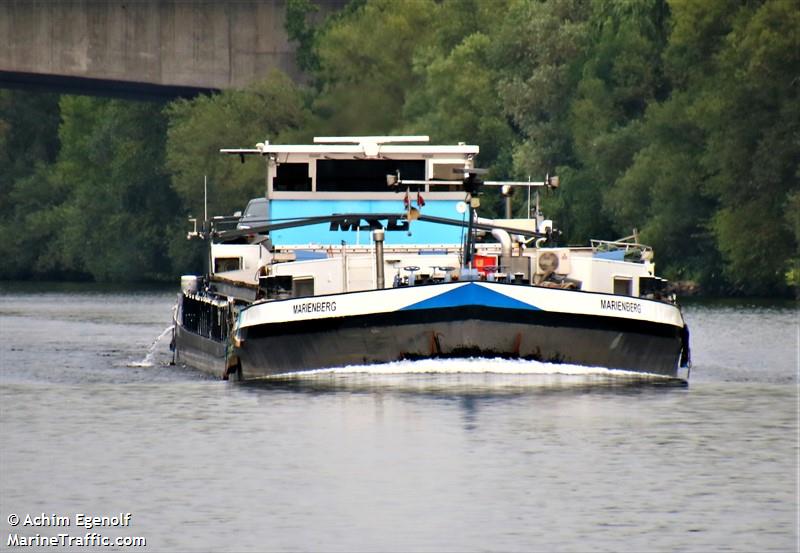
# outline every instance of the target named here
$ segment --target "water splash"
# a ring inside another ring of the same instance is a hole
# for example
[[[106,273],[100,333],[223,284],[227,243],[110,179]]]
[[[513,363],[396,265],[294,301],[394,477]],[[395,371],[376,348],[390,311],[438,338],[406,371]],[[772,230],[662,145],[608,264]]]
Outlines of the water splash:
[[[426,359],[410,361],[399,361],[369,365],[354,365],[283,374],[278,376],[305,376],[359,374],[387,375],[392,374],[502,374],[525,375],[550,375],[554,374],[580,376],[594,375],[615,376],[646,376],[659,378],[659,375],[649,375],[641,372],[580,365],[523,360],[512,360],[500,358],[463,358],[459,359]]]
[[[170,325],[162,331],[149,347],[146,355],[142,360],[128,363],[128,367],[135,367],[139,368],[146,367],[152,367],[154,364],[154,359],[157,346],[161,340],[173,330],[174,325]]]
[[[254,387],[260,384],[289,386],[293,389],[380,392],[399,392],[467,395],[474,394],[487,395],[531,393],[538,390],[542,391],[653,386],[684,386],[686,381],[665,376],[638,372],[570,364],[496,358],[468,358],[464,359],[426,359],[410,361],[400,361],[371,365],[356,365],[280,374],[253,381]]]

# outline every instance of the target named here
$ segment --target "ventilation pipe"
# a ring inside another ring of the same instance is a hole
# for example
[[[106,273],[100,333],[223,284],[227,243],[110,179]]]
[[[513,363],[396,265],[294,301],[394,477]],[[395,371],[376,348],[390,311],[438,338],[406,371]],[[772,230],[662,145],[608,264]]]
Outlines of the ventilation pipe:
[[[384,266],[384,229],[374,229],[372,235],[375,245],[376,267],[376,283],[378,289],[382,289],[385,287]]]
[[[493,237],[501,243],[501,254],[503,258],[507,258],[511,256],[512,252],[512,242],[510,234],[505,230],[494,228],[491,232]]]
[[[512,254],[512,242],[511,235],[506,231],[495,227],[491,232],[492,236],[501,244],[501,255],[504,257],[510,257]],[[475,221],[478,223],[491,225],[495,224],[495,220],[476,217]]]

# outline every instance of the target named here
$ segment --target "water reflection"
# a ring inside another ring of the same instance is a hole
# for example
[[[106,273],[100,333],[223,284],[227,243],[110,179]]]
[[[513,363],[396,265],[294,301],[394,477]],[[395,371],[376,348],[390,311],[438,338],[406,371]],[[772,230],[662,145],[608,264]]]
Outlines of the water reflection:
[[[241,383],[244,388],[255,392],[280,390],[310,393],[390,393],[451,398],[483,398],[562,393],[589,393],[604,391],[631,393],[654,388],[684,388],[688,385],[685,380],[660,376],[602,369],[590,370],[580,367],[533,362],[514,362],[502,360],[470,360],[476,364],[499,361],[518,372],[505,372],[465,370],[465,361],[435,360],[440,364],[439,371],[428,370],[420,371],[417,362],[405,362],[409,371],[401,372],[395,364],[295,373],[248,381]]]

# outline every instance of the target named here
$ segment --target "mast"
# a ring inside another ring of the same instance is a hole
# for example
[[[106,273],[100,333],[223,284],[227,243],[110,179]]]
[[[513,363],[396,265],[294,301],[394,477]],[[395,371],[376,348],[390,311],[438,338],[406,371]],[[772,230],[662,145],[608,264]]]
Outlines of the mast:
[[[488,170],[473,168],[467,168],[463,169],[454,169],[454,172],[464,172],[463,188],[467,194],[468,214],[468,221],[466,243],[464,258],[464,266],[467,268],[472,268],[472,264],[474,249],[474,227],[475,211],[480,205],[479,195],[483,182],[479,175],[485,174]]]

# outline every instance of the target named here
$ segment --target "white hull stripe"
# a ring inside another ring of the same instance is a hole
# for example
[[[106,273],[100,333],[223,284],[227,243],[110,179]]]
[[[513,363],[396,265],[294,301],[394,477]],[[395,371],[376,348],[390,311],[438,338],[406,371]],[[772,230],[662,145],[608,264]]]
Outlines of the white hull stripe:
[[[375,290],[256,303],[243,310],[239,316],[238,329],[260,325],[325,318],[357,316],[406,310],[422,310],[473,305],[511,309],[535,310],[582,315],[588,315],[646,321],[683,327],[682,317],[678,306],[640,298],[527,286],[481,282],[460,282],[444,284]]]

